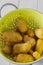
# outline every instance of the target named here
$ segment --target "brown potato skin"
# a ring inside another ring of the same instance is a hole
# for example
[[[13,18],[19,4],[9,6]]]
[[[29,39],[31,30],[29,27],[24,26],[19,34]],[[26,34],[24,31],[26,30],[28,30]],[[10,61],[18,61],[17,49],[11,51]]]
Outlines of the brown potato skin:
[[[11,54],[11,47],[7,45],[6,44],[3,48],[3,52],[7,54]]]
[[[30,29],[28,29],[27,34],[28,36],[33,37],[35,36],[35,33]]]
[[[13,47],[13,53],[27,53],[31,48],[31,44],[27,42],[25,43],[19,44],[15,44]]]
[[[17,18],[17,25],[18,29],[21,33],[25,33],[26,32],[28,28],[27,29],[27,25],[23,18]]]
[[[22,37],[20,33],[19,32],[11,31],[6,31],[8,32],[4,32],[2,37],[5,41],[10,42],[21,42],[22,41]]]
[[[14,56],[15,61],[21,63],[25,63],[34,61],[34,59],[31,55],[25,54],[18,54],[16,58],[16,60]]]
[[[29,35],[24,35],[24,39],[23,37],[25,43],[26,42],[28,41],[32,46],[32,47],[35,46],[36,42],[37,41],[33,38],[28,36]]]

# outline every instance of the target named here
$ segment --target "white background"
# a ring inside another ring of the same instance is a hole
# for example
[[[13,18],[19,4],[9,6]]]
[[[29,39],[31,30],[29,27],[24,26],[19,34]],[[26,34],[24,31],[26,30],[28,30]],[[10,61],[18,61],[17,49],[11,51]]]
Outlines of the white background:
[[[43,12],[43,0],[0,0],[0,9],[2,5],[6,3],[11,3],[15,4],[18,8],[30,8],[40,11],[42,14]],[[2,17],[10,11],[14,10],[15,8],[11,6],[6,6],[2,9],[1,14]],[[14,64],[13,64],[7,61],[0,55],[0,65],[16,65]],[[43,65],[43,58],[42,60],[32,65]]]

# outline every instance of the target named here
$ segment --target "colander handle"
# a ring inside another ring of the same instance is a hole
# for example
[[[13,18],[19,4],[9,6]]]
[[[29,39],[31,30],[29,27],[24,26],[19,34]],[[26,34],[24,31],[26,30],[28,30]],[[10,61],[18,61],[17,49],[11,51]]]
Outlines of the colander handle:
[[[1,6],[0,11],[0,19],[2,17],[1,14],[2,9],[6,6],[9,5],[10,5],[16,8],[17,10],[18,8],[15,4],[11,3],[5,3],[5,4]]]

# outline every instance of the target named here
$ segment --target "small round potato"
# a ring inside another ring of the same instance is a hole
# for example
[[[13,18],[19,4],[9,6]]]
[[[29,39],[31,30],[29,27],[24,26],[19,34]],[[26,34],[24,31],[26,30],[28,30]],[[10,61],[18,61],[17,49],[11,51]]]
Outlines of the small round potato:
[[[35,46],[36,42],[36,40],[34,38],[30,37],[27,36],[29,35],[24,35],[24,42],[28,42],[27,41],[33,46],[31,47]]]
[[[33,56],[36,60],[40,58],[41,56],[39,52],[35,51],[34,53],[33,51]]]
[[[10,54],[11,52],[11,47],[7,45],[6,44],[3,48],[3,52],[7,54]]]
[[[27,29],[27,25],[23,18],[17,18],[17,25],[18,29],[21,33],[25,33],[26,32],[28,28]]]
[[[13,48],[13,53],[27,53],[31,48],[31,44],[27,42],[25,43],[19,44],[15,44]]]
[[[36,29],[35,32],[35,34],[38,38],[43,39],[43,29]]]
[[[22,37],[20,33],[18,32],[10,31],[6,31],[8,32],[4,32],[2,37],[3,37],[4,40],[10,42],[21,42],[22,41]]]
[[[34,32],[30,29],[28,29],[27,34],[28,36],[33,37],[35,36]]]
[[[39,59],[41,56],[41,54],[40,53],[36,51],[30,50],[29,53],[33,56],[35,60]]]
[[[43,40],[39,39],[37,40],[36,51],[38,51],[41,55],[43,51]]]
[[[31,55],[25,54],[18,54],[15,61],[21,63],[25,63],[34,61],[34,59]],[[15,60],[15,57],[14,58]]]

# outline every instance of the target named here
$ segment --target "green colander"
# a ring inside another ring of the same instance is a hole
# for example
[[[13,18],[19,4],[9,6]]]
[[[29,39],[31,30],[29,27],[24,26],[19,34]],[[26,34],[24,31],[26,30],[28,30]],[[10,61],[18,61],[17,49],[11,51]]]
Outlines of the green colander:
[[[27,24],[29,28],[33,30],[37,28],[43,28],[43,15],[40,13],[36,11],[31,9],[26,8],[24,9],[18,9],[9,13],[3,17],[0,21],[0,36],[1,38],[2,33],[6,30],[10,30],[14,28],[16,23],[16,18],[19,17],[23,17],[23,18]],[[43,58],[43,54],[42,53],[42,57],[39,59],[30,63],[19,63],[12,61],[12,60],[9,56],[5,55],[2,51],[2,48],[4,44],[4,43],[5,42],[0,39],[0,50],[1,48],[0,52],[2,56],[7,57],[5,58],[11,61],[12,63],[17,64],[32,64],[42,59]],[[10,58],[11,59],[9,59],[9,58]]]

